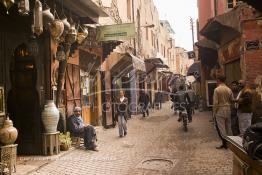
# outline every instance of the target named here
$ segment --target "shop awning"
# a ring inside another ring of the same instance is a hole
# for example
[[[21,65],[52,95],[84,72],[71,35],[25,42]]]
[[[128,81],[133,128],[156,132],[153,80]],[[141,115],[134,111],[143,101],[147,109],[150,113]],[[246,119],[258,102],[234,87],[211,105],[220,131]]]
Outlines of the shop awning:
[[[79,49],[79,64],[80,68],[86,72],[87,72],[91,75],[95,75],[101,63],[101,58],[96,56],[96,55],[90,53],[81,49]]]
[[[153,71],[153,70],[159,68],[168,69],[169,67],[169,66],[163,63],[162,59],[158,58],[148,58],[150,59],[145,59],[146,70],[148,74],[149,73]]]
[[[200,33],[208,39],[212,40],[219,44],[224,44],[241,35],[240,22],[241,22],[239,18],[243,8],[247,8],[248,6],[247,4],[243,3],[234,8],[228,12],[210,19],[209,21],[200,32]]]
[[[201,73],[200,70],[201,70],[200,66],[200,62],[198,61],[199,62],[194,62],[189,68],[187,74],[187,76],[193,75],[196,79],[200,77]]]
[[[133,70],[137,71],[138,73],[142,73],[146,72],[145,63],[144,61],[130,53],[125,53],[121,58],[116,64],[112,66],[110,70],[112,75],[119,77],[120,77],[127,74]]]
[[[199,41],[194,44],[198,47],[199,47],[211,49],[216,50],[218,49],[219,45],[212,41],[207,39],[203,39]]]
[[[212,67],[217,64],[218,52],[219,45],[212,41],[207,39],[203,39],[199,41],[195,44],[199,49],[198,51],[198,55],[201,61],[204,65],[208,65],[208,66]]]
[[[262,11],[262,1],[260,0],[242,0],[245,2],[250,5],[254,8],[260,11],[261,13]]]
[[[100,7],[96,3],[91,0],[64,0],[63,3],[66,8],[71,11],[72,11],[78,15],[83,22],[81,23],[86,23],[90,24],[90,21],[86,20],[89,22],[84,22],[85,20],[85,18],[89,18],[96,23],[98,23],[99,17],[108,17],[109,15]]]

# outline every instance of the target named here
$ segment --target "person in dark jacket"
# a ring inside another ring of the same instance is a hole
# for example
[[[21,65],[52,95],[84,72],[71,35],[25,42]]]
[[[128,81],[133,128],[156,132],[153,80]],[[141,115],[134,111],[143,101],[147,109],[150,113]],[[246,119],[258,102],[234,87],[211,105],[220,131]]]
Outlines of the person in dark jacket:
[[[233,135],[235,136],[239,135],[239,125],[237,113],[237,103],[232,103],[231,106],[231,127]],[[237,99],[238,93],[239,95],[238,82],[236,81],[234,81],[232,82],[230,87],[233,93],[233,101]]]
[[[155,95],[155,105],[157,109],[161,109],[162,107],[162,91],[161,93],[160,89],[158,89]]]
[[[190,102],[191,104],[190,98],[187,92],[184,90],[184,86],[180,84],[179,89],[176,93],[174,97],[175,97],[174,100],[175,105],[178,110],[181,111],[185,109],[186,109],[188,116],[189,123],[190,122],[192,122],[192,115],[190,115]],[[179,116],[178,121],[180,122],[182,120],[181,116]]]
[[[81,116],[81,108],[79,107],[75,107],[74,109],[74,113],[73,115],[69,117],[69,130],[72,136],[84,138],[84,144],[86,148],[86,149],[90,150],[97,151],[97,145],[95,144],[97,139],[95,129],[92,125],[85,125]]]
[[[145,91],[141,91],[140,94],[139,98],[139,102],[138,102],[141,109],[141,111],[143,115],[143,117],[145,117],[145,113],[146,113],[148,117],[149,115],[149,109],[148,111],[149,103],[149,98],[148,94],[145,93]]]
[[[250,87],[248,86],[244,80],[240,80],[239,83],[239,85],[240,91],[236,100],[236,101],[238,104],[238,116],[239,124],[240,136],[243,136],[244,133],[249,126],[251,126],[252,114],[252,91]]]

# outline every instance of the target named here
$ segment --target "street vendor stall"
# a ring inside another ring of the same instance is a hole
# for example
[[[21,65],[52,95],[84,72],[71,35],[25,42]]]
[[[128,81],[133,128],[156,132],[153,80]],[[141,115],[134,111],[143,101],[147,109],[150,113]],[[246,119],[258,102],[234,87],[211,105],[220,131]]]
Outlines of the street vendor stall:
[[[228,136],[227,139],[228,145],[230,149],[233,153],[233,170],[232,175],[262,175],[262,161],[260,160],[254,160],[250,157],[248,155],[244,149],[242,145],[242,138],[238,136]]]

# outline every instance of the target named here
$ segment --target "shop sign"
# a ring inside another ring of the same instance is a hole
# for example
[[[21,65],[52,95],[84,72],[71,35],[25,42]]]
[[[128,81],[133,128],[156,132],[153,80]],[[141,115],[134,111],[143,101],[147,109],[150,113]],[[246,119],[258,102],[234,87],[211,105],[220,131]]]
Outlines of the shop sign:
[[[97,40],[100,41],[110,41],[127,40],[135,37],[135,24],[133,23],[124,23],[126,24],[121,24],[111,25],[101,26],[97,28]]]
[[[255,40],[251,41],[246,41],[245,44],[246,50],[259,50],[259,40]]]

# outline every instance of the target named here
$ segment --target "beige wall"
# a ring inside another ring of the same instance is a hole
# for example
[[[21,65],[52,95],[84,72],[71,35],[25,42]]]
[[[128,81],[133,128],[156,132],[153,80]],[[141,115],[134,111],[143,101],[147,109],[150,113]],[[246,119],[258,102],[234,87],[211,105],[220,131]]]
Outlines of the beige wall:
[[[136,26],[136,35],[137,35],[135,40],[136,46],[135,46],[138,56],[143,59],[155,57],[161,58],[165,63],[169,65],[171,71],[175,72],[176,67],[175,64],[175,41],[172,37],[172,48],[169,41],[171,37],[165,25],[161,26],[158,11],[153,2],[153,0],[134,0],[134,18],[133,20],[132,7],[132,0],[102,0],[104,6],[108,7],[109,1],[113,1],[117,3],[118,11],[116,11],[119,15],[123,23],[132,22],[134,19]],[[108,19],[100,19],[101,23],[110,23]],[[134,40],[125,41],[134,47]],[[146,27],[153,24],[155,27]],[[140,13],[140,19],[139,16]]]
[[[186,75],[187,73],[188,68],[194,63],[194,59],[189,59],[187,53],[187,51],[183,48],[179,47],[174,48],[176,49],[176,68],[177,72],[175,72],[182,75]]]

